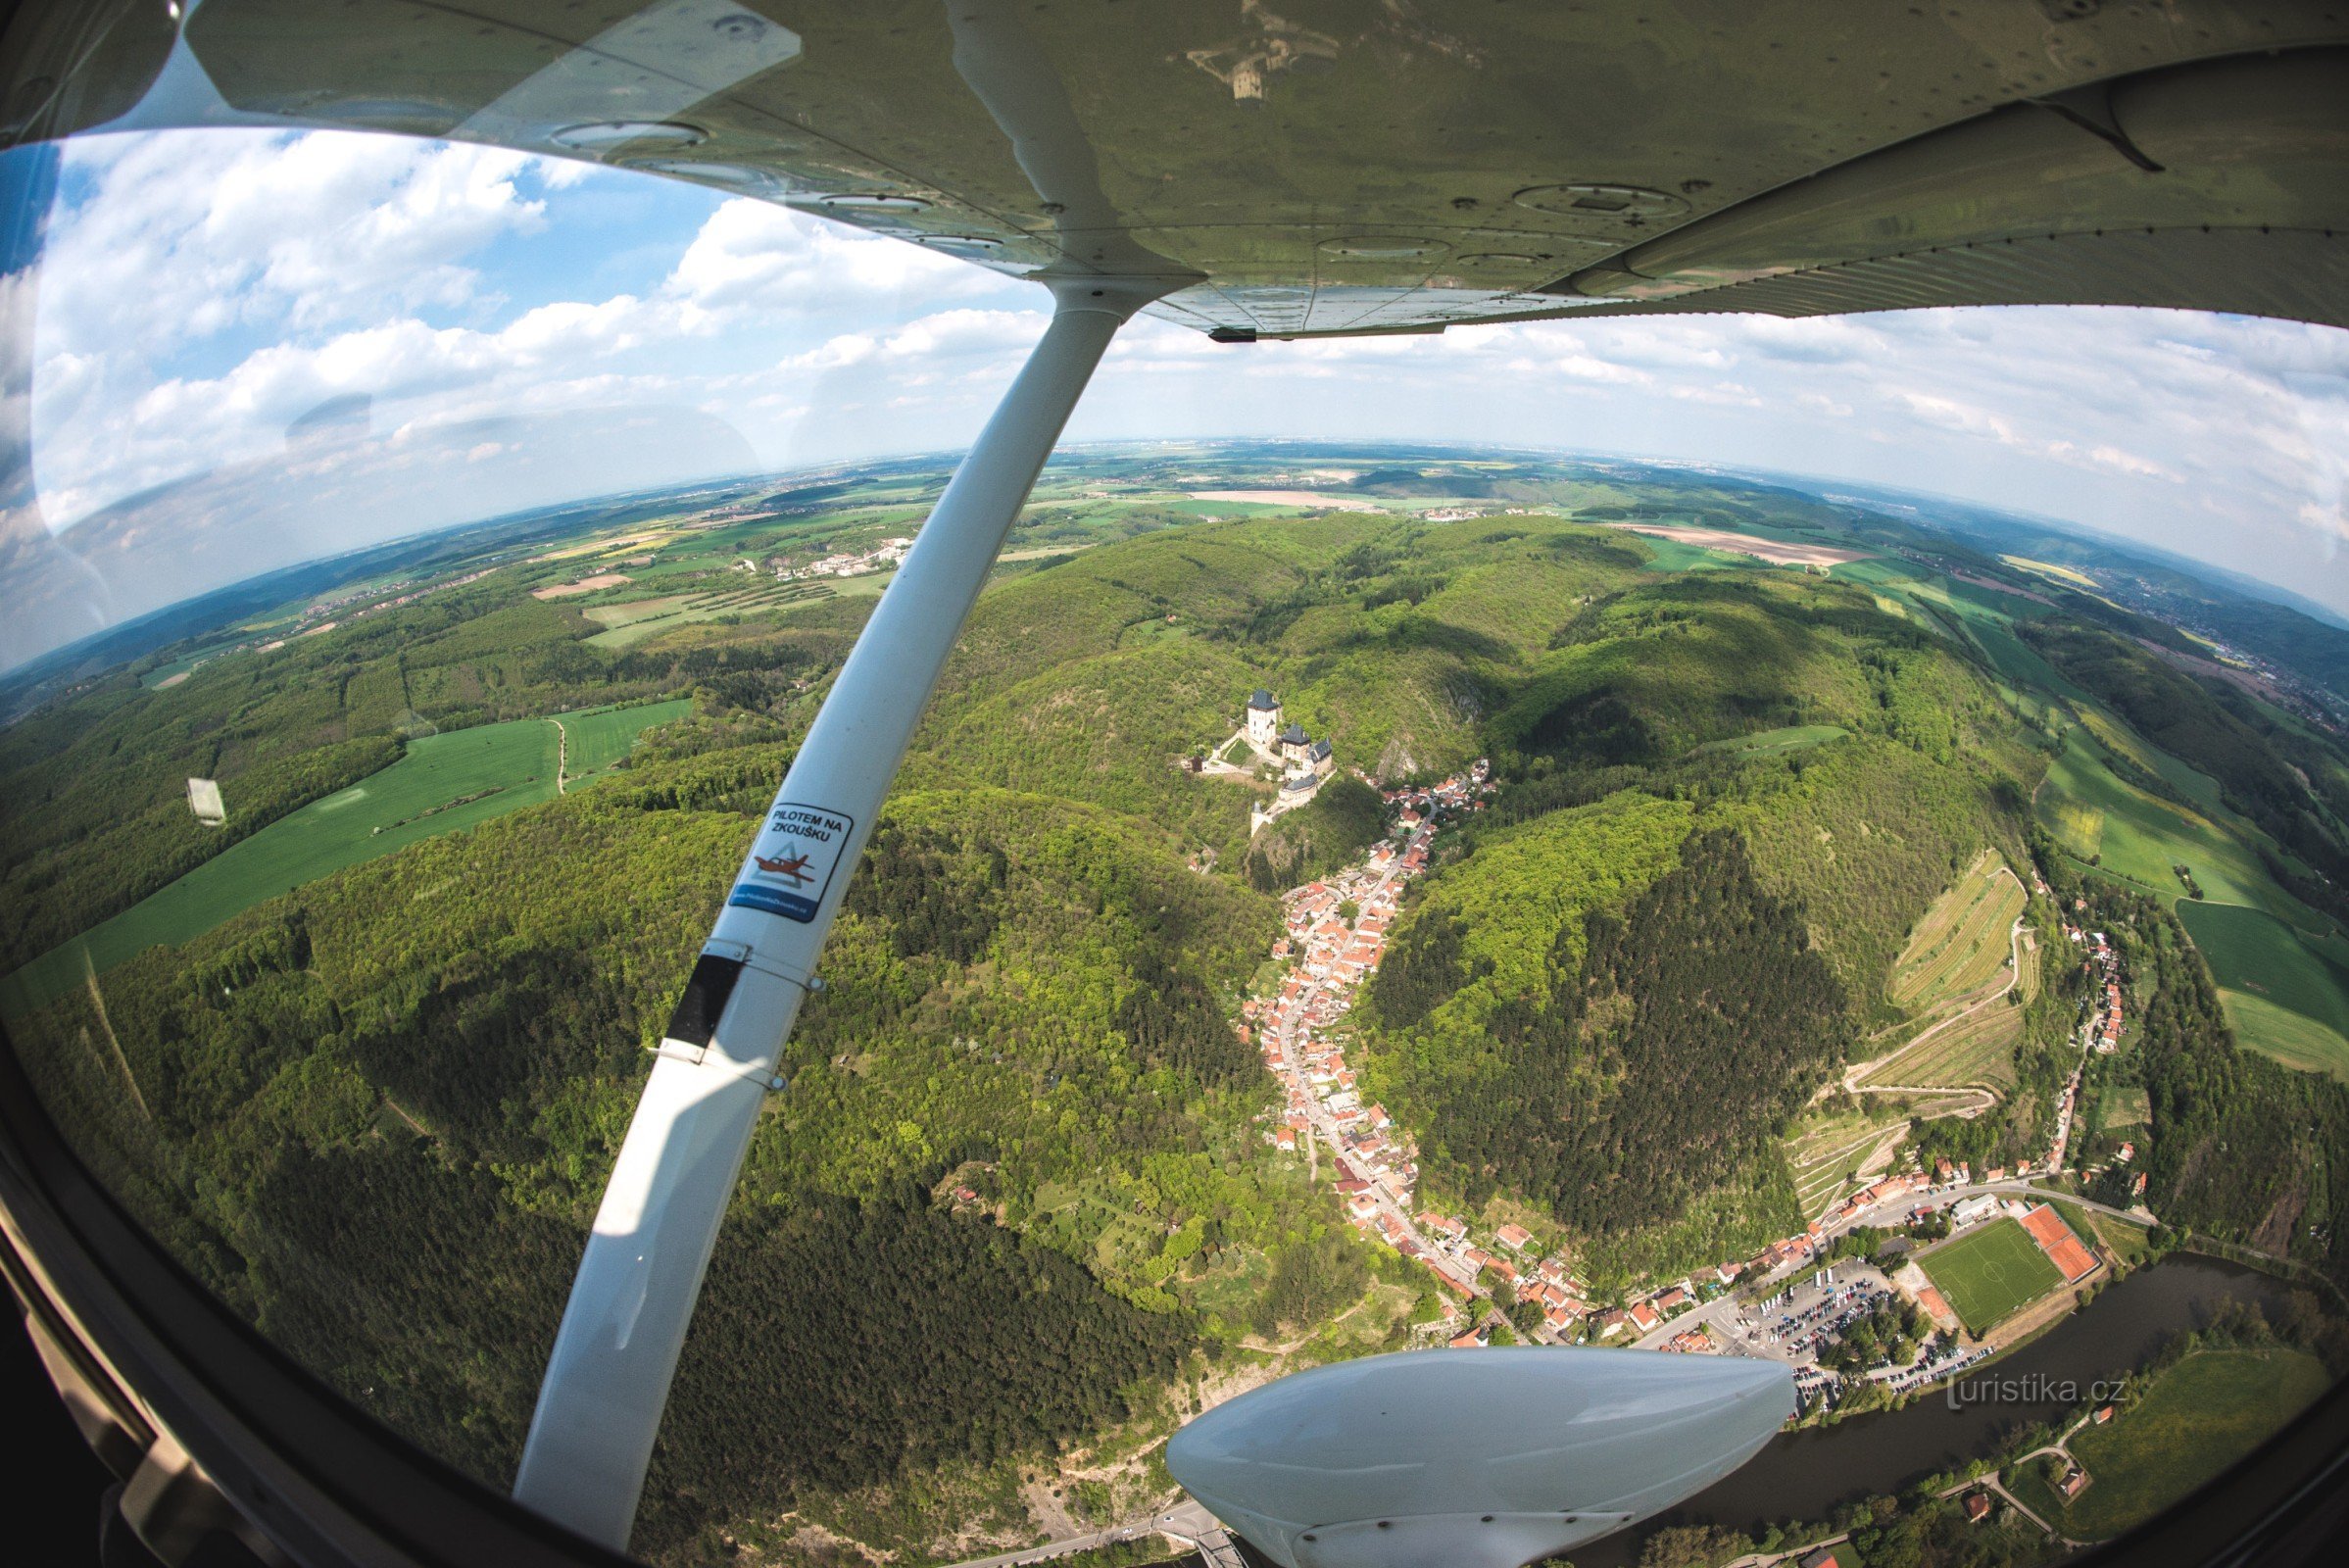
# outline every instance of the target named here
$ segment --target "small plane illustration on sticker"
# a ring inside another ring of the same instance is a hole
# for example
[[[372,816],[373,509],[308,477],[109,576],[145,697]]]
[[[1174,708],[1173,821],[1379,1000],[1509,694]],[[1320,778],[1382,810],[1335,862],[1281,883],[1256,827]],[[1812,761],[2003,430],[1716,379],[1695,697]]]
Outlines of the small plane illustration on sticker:
[[[804,886],[813,878],[807,873],[808,855],[802,854],[785,858],[775,858],[754,855],[754,860],[760,871],[787,877],[797,886]]]

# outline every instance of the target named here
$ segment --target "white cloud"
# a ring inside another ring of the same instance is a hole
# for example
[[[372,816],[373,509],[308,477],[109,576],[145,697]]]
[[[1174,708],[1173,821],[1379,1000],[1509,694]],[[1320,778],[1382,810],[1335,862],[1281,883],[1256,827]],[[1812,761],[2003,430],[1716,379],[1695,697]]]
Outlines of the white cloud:
[[[871,302],[917,292],[931,299],[969,298],[1001,288],[1000,276],[912,244],[874,237],[748,199],[733,199],[711,214],[679,259],[669,280],[671,293],[695,308],[715,311],[744,307],[805,314],[834,309],[849,301]]]
[[[550,166],[505,151],[386,136],[217,131],[93,138],[68,143],[67,172],[94,183],[94,195],[53,220],[42,281],[41,327],[45,346],[77,353],[134,343],[148,356],[255,320],[302,328],[421,304],[459,305],[470,297],[479,279],[462,259],[501,234],[529,231],[544,221],[544,201],[523,196],[519,185]]]
[[[286,426],[327,399],[366,394],[384,454],[411,451],[560,486],[565,464],[513,465],[525,435],[486,423],[597,412],[601,429],[652,428],[627,411],[658,408],[726,423],[768,465],[952,446],[969,438],[1046,323],[1041,293],[960,261],[753,201],[708,196],[672,233],[633,231],[622,248],[587,218],[638,176],[385,136],[208,133],[88,139],[69,146],[71,203],[53,220],[40,292],[34,411],[37,478],[51,527],[167,480],[230,466],[277,464],[293,483]],[[1149,317],[1122,333],[1070,429],[1075,438],[1250,434],[1503,441],[1702,461],[1913,486],[2106,527],[2266,575],[2345,607],[2343,493],[2349,470],[2349,332],[2177,312],[2039,309],[1920,312],[1815,320],[1711,316],[1458,327],[1445,334],[1229,346]]]

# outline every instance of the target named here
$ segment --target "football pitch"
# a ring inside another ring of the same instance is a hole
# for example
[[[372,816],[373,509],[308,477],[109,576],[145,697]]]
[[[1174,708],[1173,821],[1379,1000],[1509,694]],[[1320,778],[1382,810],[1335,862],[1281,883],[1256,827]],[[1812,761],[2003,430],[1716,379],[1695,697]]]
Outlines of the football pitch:
[[[2062,1274],[2016,1220],[2006,1216],[1931,1251],[1920,1263],[1970,1332],[1979,1337],[2017,1309],[2063,1284]]]

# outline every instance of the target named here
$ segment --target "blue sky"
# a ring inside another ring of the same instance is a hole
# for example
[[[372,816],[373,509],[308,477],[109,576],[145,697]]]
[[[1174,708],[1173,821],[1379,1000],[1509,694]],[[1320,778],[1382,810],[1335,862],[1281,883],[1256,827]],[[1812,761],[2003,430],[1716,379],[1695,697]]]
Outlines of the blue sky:
[[[208,471],[269,490],[268,537],[235,540],[234,508],[214,508],[211,558],[264,566],[526,505],[748,464],[776,469],[863,454],[947,449],[967,441],[1043,325],[1042,291],[926,251],[673,182],[482,149],[352,134],[200,131],[83,138],[69,146],[39,282],[32,400],[37,512],[0,519],[19,540],[49,532],[71,552],[75,522],[130,494]],[[1906,486],[2075,521],[2222,564],[2349,612],[2349,332],[2281,322],[2140,310],[2041,309],[1907,313],[1795,322],[1731,316],[1459,328],[1439,336],[1226,347],[1150,319],[1124,333],[1068,430],[1072,440],[1264,434],[1494,441],[1705,462]],[[369,451],[409,453],[414,482],[334,491],[328,459],[289,463],[285,427],[323,400],[368,395]],[[162,570],[172,537],[160,523],[101,616],[131,613],[185,581]]]

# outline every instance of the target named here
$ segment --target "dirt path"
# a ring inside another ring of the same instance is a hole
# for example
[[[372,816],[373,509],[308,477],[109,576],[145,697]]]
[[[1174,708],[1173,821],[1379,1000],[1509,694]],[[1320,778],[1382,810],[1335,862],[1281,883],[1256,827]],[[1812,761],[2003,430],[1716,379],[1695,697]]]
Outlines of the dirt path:
[[[559,731],[559,760],[557,781],[559,796],[566,792],[567,743],[567,732],[560,718],[549,719]]]
[[[111,1024],[94,967],[85,949],[84,953],[85,976],[89,993],[101,1028],[137,1108],[144,1119],[152,1123],[153,1117],[125,1054]]]

